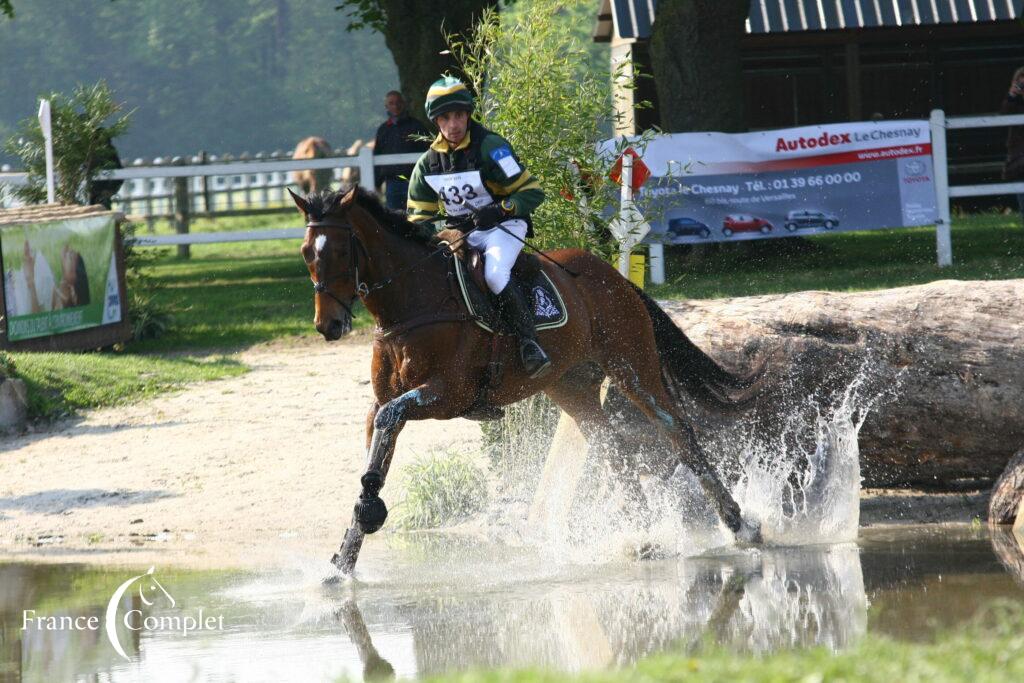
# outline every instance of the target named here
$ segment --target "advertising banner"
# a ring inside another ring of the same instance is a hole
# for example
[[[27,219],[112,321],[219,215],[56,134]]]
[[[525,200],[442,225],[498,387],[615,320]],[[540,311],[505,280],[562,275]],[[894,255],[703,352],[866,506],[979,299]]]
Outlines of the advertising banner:
[[[882,122],[844,123],[742,134],[694,133],[656,136],[642,151],[642,159],[654,175],[636,194],[652,229],[646,240],[668,243],[698,243],[928,225],[935,223],[937,212],[929,128],[927,121],[890,121]]]
[[[115,220],[111,214],[0,226],[0,262],[3,266],[5,311],[8,341],[15,341],[85,329],[122,321],[122,311],[114,250]]]

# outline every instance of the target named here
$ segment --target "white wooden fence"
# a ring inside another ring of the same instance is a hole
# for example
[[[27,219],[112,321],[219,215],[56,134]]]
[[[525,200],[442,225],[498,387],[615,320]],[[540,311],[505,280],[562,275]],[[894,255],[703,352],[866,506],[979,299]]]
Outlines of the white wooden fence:
[[[1024,181],[1009,183],[992,183],[949,187],[947,147],[947,131],[960,129],[1002,127],[1017,125],[1024,125],[1024,115],[1001,115],[947,118],[943,110],[933,110],[930,119],[935,186],[938,205],[938,217],[936,225],[936,239],[937,261],[940,267],[951,266],[953,261],[950,229],[951,221],[950,202],[952,198],[1014,194],[1024,194]]]
[[[147,166],[137,165],[122,169],[101,173],[99,177],[125,181],[114,201],[115,208],[129,215],[147,218],[170,216],[175,213],[175,180],[184,179],[187,186],[188,214],[230,215],[232,211],[245,212],[291,202],[285,191],[288,186],[294,187],[291,176],[293,171],[330,169],[339,181],[344,168],[358,169],[361,186],[372,190],[375,166],[414,164],[420,155],[416,153],[375,156],[371,149],[363,147],[357,155],[300,160],[284,159],[261,160],[259,154],[252,160],[227,161],[212,159],[206,163],[179,158]],[[140,236],[136,243],[143,246],[180,245],[199,243],[246,241],[294,236],[296,231],[269,230],[263,231],[187,234],[168,236]],[[15,187],[27,182],[24,173],[0,173],[0,202],[4,201],[3,185]],[[206,206],[206,195],[216,198]]]

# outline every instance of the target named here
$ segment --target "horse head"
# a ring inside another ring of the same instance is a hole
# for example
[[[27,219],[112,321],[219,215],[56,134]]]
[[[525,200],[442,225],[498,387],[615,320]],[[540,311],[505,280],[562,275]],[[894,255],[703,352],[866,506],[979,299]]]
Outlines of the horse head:
[[[307,226],[301,252],[314,286],[315,328],[329,341],[335,341],[352,330],[352,307],[358,295],[357,243],[346,210],[352,199],[353,192],[346,195],[334,192],[312,193],[302,197],[288,190],[305,219]]]

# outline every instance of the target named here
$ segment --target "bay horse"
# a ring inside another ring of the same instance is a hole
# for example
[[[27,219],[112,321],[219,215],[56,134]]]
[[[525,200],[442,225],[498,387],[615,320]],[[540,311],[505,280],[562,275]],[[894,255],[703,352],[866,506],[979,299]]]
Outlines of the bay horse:
[[[352,306],[358,297],[376,322],[371,374],[375,398],[366,417],[367,460],[353,519],[332,562],[344,574],[352,573],[365,535],[379,530],[388,512],[379,494],[389,470],[397,438],[408,420],[467,418],[513,403],[542,391],[575,420],[589,443],[618,443],[617,435],[601,405],[600,388],[605,375],[673,443],[681,462],[693,470],[722,520],[741,542],[760,542],[759,524],[745,517],[704,452],[691,425],[671,397],[682,390],[709,406],[728,406],[727,391],[749,387],[750,380],[733,376],[692,343],[657,304],[600,258],[582,249],[559,249],[547,255],[567,270],[545,262],[542,268],[559,289],[570,316],[564,326],[539,332],[541,343],[551,357],[552,371],[540,378],[527,377],[512,346],[504,350],[502,381],[486,391],[487,405],[480,406],[481,391],[493,351],[491,333],[477,326],[450,286],[451,263],[431,230],[383,207],[376,195],[357,187],[349,192],[291,196],[308,223],[301,251],[314,287],[315,328],[330,342],[352,330]],[[629,500],[644,501],[635,473],[624,472],[626,458],[613,458],[612,468],[628,487]]]
[[[312,193],[329,190],[333,177],[333,169],[319,169],[317,170],[302,170],[293,172],[293,180],[303,193]],[[293,152],[292,159],[299,160],[325,158],[332,156],[332,149],[329,143],[322,137],[310,136],[300,141]]]

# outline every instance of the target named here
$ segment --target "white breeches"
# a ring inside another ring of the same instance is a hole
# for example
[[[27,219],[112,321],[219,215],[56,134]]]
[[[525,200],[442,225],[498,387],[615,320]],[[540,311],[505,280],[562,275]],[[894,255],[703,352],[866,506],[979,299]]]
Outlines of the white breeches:
[[[500,226],[484,231],[478,230],[468,234],[467,241],[470,246],[483,252],[485,279],[490,290],[498,295],[508,284],[513,266],[524,245],[517,237],[521,239],[525,238],[527,231],[527,224],[523,219],[514,218],[503,221]]]

